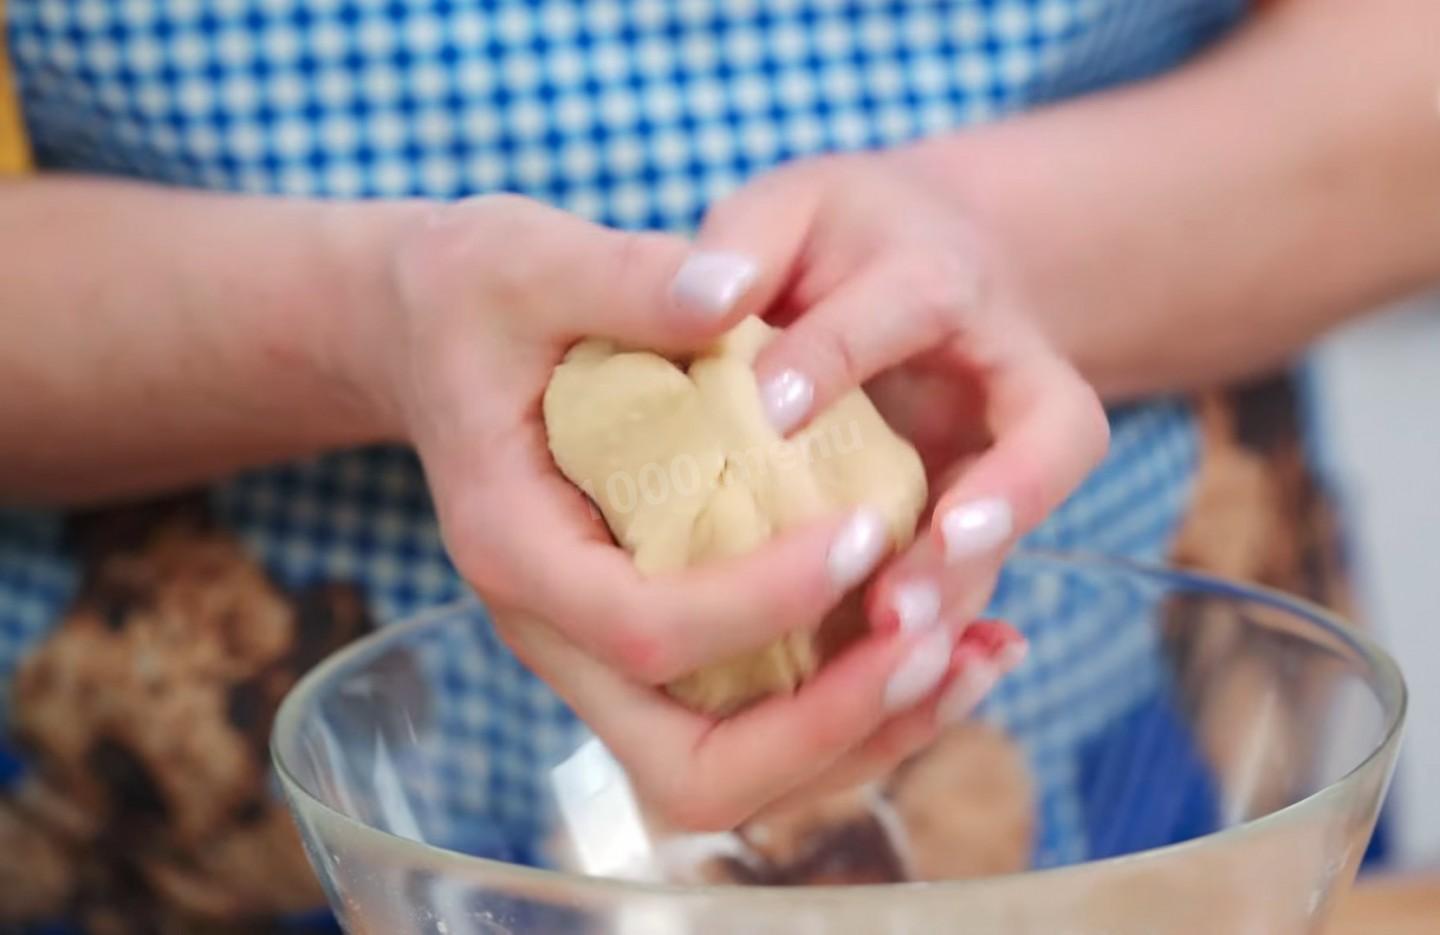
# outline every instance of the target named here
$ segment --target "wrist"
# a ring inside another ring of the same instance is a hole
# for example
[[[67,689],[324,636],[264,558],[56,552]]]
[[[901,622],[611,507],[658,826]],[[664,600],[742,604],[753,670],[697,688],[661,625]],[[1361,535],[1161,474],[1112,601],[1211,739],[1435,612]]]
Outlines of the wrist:
[[[394,277],[395,257],[400,245],[427,209],[421,201],[368,201],[319,205],[315,232],[326,297],[315,311],[316,325],[309,335],[306,357],[338,405],[340,417],[352,425],[355,443],[404,442],[406,432],[393,381],[396,321],[404,307]]]

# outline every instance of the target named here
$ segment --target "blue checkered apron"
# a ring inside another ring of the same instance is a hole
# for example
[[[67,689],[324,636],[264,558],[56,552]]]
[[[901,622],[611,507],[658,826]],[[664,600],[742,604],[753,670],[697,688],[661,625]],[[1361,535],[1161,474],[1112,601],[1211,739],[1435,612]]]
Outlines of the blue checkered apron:
[[[10,0],[10,42],[39,163],[189,186],[283,194],[384,197],[515,191],[619,227],[692,231],[707,205],[761,170],[808,154],[891,145],[1166,70],[1217,38],[1244,15],[1242,0],[313,0]],[[284,584],[298,586],[318,578],[357,581],[380,619],[390,621],[464,593],[445,557],[417,462],[403,450],[347,452],[246,474],[215,486],[214,505]],[[1146,694],[1151,632],[1116,632],[1102,606],[1076,600],[1031,632],[1033,659],[1001,687],[987,708],[1025,743],[1042,786],[1041,863],[1070,861],[1088,852],[1083,751],[1099,726]],[[1161,559],[1182,513],[1198,445],[1183,405],[1160,401],[1113,413],[1114,447],[1105,465],[1033,536],[1033,545]],[[486,630],[449,661],[453,740],[453,786],[437,793],[518,813],[533,806],[535,776],[571,732],[570,715]],[[0,512],[0,692],[22,654],[52,626],[76,582],[53,514]]]

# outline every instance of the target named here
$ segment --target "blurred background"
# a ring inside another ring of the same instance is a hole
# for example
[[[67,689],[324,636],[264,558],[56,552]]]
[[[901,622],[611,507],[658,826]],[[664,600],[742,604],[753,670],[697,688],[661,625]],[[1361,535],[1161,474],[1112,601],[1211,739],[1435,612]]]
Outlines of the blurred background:
[[[1412,696],[1407,738],[1378,849],[1390,865],[1407,868],[1440,867],[1440,795],[1436,794],[1440,765],[1440,683],[1432,675],[1440,660],[1440,554],[1434,542],[1440,523],[1440,370],[1435,355],[1440,346],[1440,296],[1439,292],[1398,305],[1335,334],[1316,350],[1307,374],[1309,421],[1316,464],[1340,511],[1357,612],[1378,634],[1404,668]]]

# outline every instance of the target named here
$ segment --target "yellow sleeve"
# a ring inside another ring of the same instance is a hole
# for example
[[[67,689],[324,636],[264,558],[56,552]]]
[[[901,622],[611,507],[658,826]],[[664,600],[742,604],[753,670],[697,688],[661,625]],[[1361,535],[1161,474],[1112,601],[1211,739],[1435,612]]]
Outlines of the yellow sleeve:
[[[6,40],[4,0],[0,0],[0,176],[24,172],[30,167],[30,155],[24,127]]]

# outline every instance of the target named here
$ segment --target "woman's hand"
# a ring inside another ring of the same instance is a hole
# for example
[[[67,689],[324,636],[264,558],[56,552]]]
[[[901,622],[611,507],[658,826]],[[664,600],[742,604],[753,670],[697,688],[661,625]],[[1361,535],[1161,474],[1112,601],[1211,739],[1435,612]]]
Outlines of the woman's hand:
[[[681,238],[610,231],[524,199],[500,195],[426,210],[398,230],[389,280],[376,297],[391,313],[355,341],[366,351],[353,367],[373,385],[372,401],[393,434],[415,442],[433,490],[447,545],[460,571],[487,601],[508,644],[577,711],[628,769],[641,797],[664,819],[688,828],[728,828],[827,769],[916,699],[895,689],[917,637],[893,632],[866,640],[791,698],[772,700],[722,722],[686,711],[657,687],[701,666],[762,646],[789,630],[812,628],[886,557],[889,533],[867,513],[829,518],[772,542],[751,556],[672,575],[642,578],[582,495],[557,472],[548,453],[539,400],[555,366],[575,340],[593,334],[676,353],[704,345],[745,313],[737,301],[754,284],[754,266],[726,253],[696,252]]]
[[[890,424],[917,445],[931,479],[935,506],[926,532],[875,579],[866,598],[875,631],[961,633],[984,607],[1008,549],[1064,500],[1104,455],[1108,442],[1108,421],[1095,394],[1017,306],[1005,264],[963,203],[924,162],[905,153],[832,157],[792,164],[758,180],[716,207],[706,220],[698,245],[754,259],[760,273],[738,303],[741,311],[759,313],[788,327],[756,360],[756,376],[771,419],[781,433],[793,432],[838,397],[863,383]],[[966,716],[999,674],[1016,664],[1024,645],[992,635],[963,653],[950,638],[920,642],[920,650],[952,656],[944,687],[932,682],[920,708],[896,719],[837,771],[848,779],[885,770],[931,738],[941,722]],[[916,658],[911,669],[928,676],[944,669]]]

